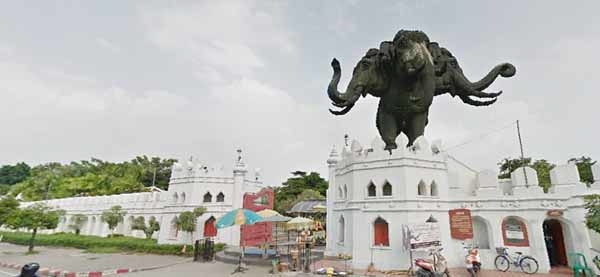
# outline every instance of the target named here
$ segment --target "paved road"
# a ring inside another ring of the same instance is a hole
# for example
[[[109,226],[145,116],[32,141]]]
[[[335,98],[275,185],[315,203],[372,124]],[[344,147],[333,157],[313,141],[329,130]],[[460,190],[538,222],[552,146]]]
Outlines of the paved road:
[[[237,274],[231,275],[235,268],[235,265],[221,263],[219,262],[212,263],[189,263],[181,264],[165,268],[144,272],[129,273],[123,277],[153,277],[176,276],[213,276],[217,277],[226,276],[254,277],[275,276],[315,276],[317,275],[289,273],[278,275],[271,275],[268,273],[269,269],[268,267],[254,266],[248,266],[251,268],[242,274]]]
[[[9,276],[13,277],[18,275],[19,273],[13,270],[2,268],[0,268],[0,277],[4,277]]]
[[[31,255],[24,255],[28,247],[4,243],[0,243],[0,261],[8,263],[24,264],[30,262],[37,262],[43,267],[47,267],[75,272],[96,271],[108,270],[122,268],[144,268],[158,266],[168,265],[180,262],[191,261],[191,258],[185,258],[174,256],[148,255],[130,254],[132,255],[118,254],[103,254],[87,253],[79,249],[67,248],[36,247],[37,254]]]

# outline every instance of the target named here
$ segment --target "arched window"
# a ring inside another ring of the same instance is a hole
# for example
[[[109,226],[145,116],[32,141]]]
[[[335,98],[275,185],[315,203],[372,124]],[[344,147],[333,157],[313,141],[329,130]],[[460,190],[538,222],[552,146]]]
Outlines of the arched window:
[[[181,200],[181,203],[185,203],[186,199],[186,195],[184,191],[182,194],[181,192],[181,198],[180,196]]]
[[[345,221],[343,216],[341,216],[338,223],[339,223],[338,234],[338,241],[339,243],[343,243],[345,239]]]
[[[347,187],[344,183],[343,192],[343,198],[346,199],[347,199],[348,195],[347,194],[348,192]]]
[[[392,196],[392,186],[388,181],[387,183],[387,180],[383,186],[383,196]]]
[[[516,217],[506,217],[502,223],[502,229],[504,244],[506,246],[520,246],[524,247],[529,246],[528,234],[526,225],[524,221]]]
[[[221,192],[217,195],[216,202],[224,202],[225,195]]]
[[[217,230],[215,224],[216,219],[212,216],[207,220],[205,221],[204,228],[204,237],[216,237],[217,235]]]
[[[173,195],[172,200],[175,204],[176,203],[178,202],[178,194],[175,192]]]
[[[427,191],[425,182],[422,180],[421,180],[418,185],[418,195],[421,196],[425,196],[427,195]]]
[[[338,188],[338,199],[343,199],[343,191],[341,186],[339,187]]]
[[[368,192],[368,196],[371,197],[375,197],[376,195],[376,186],[371,182],[370,182],[367,188]]]
[[[476,245],[481,249],[490,249],[490,240],[487,222],[483,219],[479,217],[475,216],[476,217],[472,217],[473,233],[473,240]]]
[[[208,203],[212,202],[212,194],[211,196],[210,192],[208,192],[204,195],[203,200],[204,203]]]
[[[433,196],[439,196],[438,187],[437,183],[434,181],[432,181],[430,189],[430,195]]]
[[[171,239],[176,239],[178,235],[177,221],[178,219],[176,215],[172,220],[171,223],[169,235]]]
[[[380,217],[378,217],[374,222],[374,241],[373,245],[376,246],[389,246],[389,238],[388,225],[387,221]]]

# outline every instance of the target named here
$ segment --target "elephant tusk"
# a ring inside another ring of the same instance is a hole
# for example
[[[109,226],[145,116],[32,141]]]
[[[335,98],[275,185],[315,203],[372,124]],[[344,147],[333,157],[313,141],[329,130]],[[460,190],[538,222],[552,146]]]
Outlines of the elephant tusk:
[[[474,106],[487,106],[492,104],[496,102],[497,100],[497,98],[491,99],[493,100],[484,101],[480,101],[474,100],[470,98],[466,95],[459,95],[460,99],[465,103]]]
[[[355,104],[351,104],[351,105],[346,106],[344,109],[339,111],[335,111],[331,109],[329,109],[330,113],[334,114],[335,115],[343,115],[347,113],[351,110],[354,105]]]

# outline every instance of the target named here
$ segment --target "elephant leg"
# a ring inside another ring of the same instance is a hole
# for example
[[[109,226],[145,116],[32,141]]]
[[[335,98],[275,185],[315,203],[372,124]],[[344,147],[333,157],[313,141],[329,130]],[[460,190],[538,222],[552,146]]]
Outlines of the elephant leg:
[[[377,113],[376,125],[380,134],[382,139],[386,144],[384,149],[390,151],[390,154],[393,149],[397,149],[397,144],[396,146],[395,140],[399,132],[398,125],[396,119],[394,115],[386,111],[380,106]]]
[[[407,147],[413,145],[414,141],[420,136],[424,135],[424,129],[428,122],[428,111],[416,113],[411,116],[407,122],[406,130],[406,134],[408,138],[408,143]]]

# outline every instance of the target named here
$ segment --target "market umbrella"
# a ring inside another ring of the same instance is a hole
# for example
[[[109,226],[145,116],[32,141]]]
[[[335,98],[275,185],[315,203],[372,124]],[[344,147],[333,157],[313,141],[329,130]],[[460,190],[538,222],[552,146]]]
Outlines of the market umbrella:
[[[227,213],[218,219],[215,224],[218,229],[226,228],[232,226],[251,225],[257,222],[263,218],[252,211],[245,209],[236,209]],[[242,246],[240,258],[238,266],[234,272],[242,272],[245,270],[243,266],[243,260],[245,249],[246,248]]]
[[[287,227],[291,229],[296,229],[309,227],[313,222],[311,219],[302,217],[296,217],[287,222]]]
[[[278,212],[270,209],[263,209],[265,210],[258,211],[257,214],[262,217],[264,218],[273,217],[271,216],[281,215]]]
[[[245,225],[251,225],[257,222],[263,218],[252,211],[245,209],[236,209],[227,213],[218,219],[215,224],[218,229],[234,226]]]

